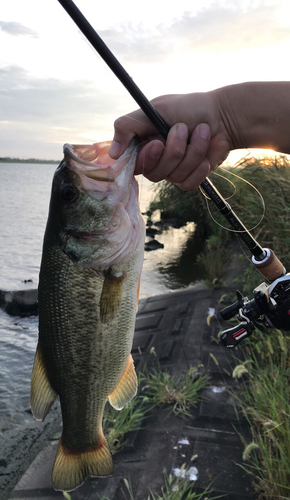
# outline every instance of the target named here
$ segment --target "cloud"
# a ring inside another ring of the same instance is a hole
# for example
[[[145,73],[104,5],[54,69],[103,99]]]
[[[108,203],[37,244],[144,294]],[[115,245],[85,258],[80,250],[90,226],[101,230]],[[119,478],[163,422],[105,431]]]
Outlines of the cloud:
[[[130,23],[120,25],[114,28],[98,32],[101,37],[117,57],[136,63],[158,63],[167,59],[174,53],[187,50],[194,52],[206,51],[219,52],[228,52],[248,48],[258,48],[268,45],[276,45],[281,41],[289,38],[289,29],[282,27],[279,20],[283,15],[283,2],[272,5],[264,5],[260,2],[258,6],[252,4],[245,8],[242,2],[234,2],[224,6],[214,3],[207,8],[203,8],[196,13],[186,12],[178,19],[173,20],[170,26],[160,24],[151,30],[141,24],[134,26]]]
[[[88,118],[97,114],[112,113],[118,106],[118,97],[110,95],[107,89],[101,91],[94,82],[83,80],[73,81],[72,82],[54,78],[45,79],[32,77],[22,68],[18,66],[11,66],[0,68],[0,98],[2,114],[5,120],[9,120],[26,121],[30,119],[40,119],[46,121],[53,119],[59,124],[63,124],[68,120],[75,122],[77,117],[84,116]]]
[[[234,4],[230,7],[221,7],[214,3],[209,9],[202,9],[194,16],[189,13],[185,13],[181,19],[172,24],[169,31],[174,38],[180,40],[183,47],[190,48],[197,50],[207,49],[218,52],[222,50],[227,52],[239,49],[252,48],[258,48],[267,45],[275,45],[282,40],[289,37],[289,31],[281,27],[277,19],[280,11],[279,5],[259,5],[258,7],[250,6],[246,9]]]
[[[20,66],[0,67],[0,106],[1,112],[0,133],[1,137],[0,142],[2,156],[39,156],[41,148],[46,151],[42,153],[42,157],[59,157],[58,151],[62,151],[62,144],[66,142],[79,143],[87,143],[111,138],[113,122],[120,112],[124,103],[128,98],[126,94],[121,100],[118,95],[111,94],[108,88],[101,90],[96,83],[84,80],[72,81],[72,82],[54,78],[46,79],[33,77]]]
[[[135,27],[130,24],[123,24],[114,29],[100,30],[98,34],[118,59],[120,57],[124,60],[136,63],[149,63],[163,61],[170,55],[169,47],[171,45],[165,35],[164,38],[164,28],[161,26],[157,33],[152,33],[145,29],[141,24]]]
[[[20,23],[16,22],[12,22],[0,21],[0,29],[4,32],[8,34],[16,36],[21,35],[25,35],[30,36],[36,38],[38,38],[38,34],[36,32]]]

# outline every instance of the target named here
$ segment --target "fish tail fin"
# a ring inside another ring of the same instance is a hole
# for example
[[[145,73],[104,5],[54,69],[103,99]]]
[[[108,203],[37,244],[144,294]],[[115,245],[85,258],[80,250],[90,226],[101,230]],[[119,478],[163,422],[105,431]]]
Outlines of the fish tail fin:
[[[66,491],[71,491],[80,486],[85,481],[86,477],[91,476],[97,477],[102,476],[107,476],[113,474],[113,460],[106,440],[103,433],[95,446],[86,451],[76,452],[65,447],[61,438],[59,443],[56,458],[54,464],[52,475],[52,482],[55,490]]]

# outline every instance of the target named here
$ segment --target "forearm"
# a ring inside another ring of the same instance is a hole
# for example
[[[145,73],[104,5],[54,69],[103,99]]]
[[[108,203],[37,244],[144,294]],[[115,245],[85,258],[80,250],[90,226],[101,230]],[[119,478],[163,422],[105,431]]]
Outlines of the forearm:
[[[266,148],[285,153],[290,153],[290,82],[251,82],[223,87],[212,92],[218,106],[223,123],[231,140],[230,149],[247,148]]]

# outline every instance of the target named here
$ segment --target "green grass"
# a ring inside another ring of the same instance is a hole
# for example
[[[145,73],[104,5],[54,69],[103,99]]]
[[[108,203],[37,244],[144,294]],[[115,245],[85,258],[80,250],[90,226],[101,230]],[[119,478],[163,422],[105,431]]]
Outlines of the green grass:
[[[142,392],[144,392],[146,401],[150,407],[161,406],[170,408],[175,415],[182,417],[191,417],[190,408],[196,406],[197,402],[201,400],[201,395],[202,391],[209,383],[209,379],[208,375],[199,373],[198,368],[194,367],[190,368],[187,373],[183,376],[172,375],[166,371],[162,371],[159,367],[140,377],[143,384]]]
[[[251,427],[252,433],[252,442],[247,444],[244,454],[245,463],[244,468],[252,476],[256,491],[259,493],[261,499],[271,500],[278,499],[290,499],[290,410],[289,406],[290,398],[290,336],[283,336],[279,330],[272,330],[267,339],[263,341],[262,333],[255,346],[253,341],[248,344],[249,358],[246,365],[247,377],[246,381],[241,382],[239,389],[239,401]],[[241,366],[245,366],[244,362]]]
[[[165,483],[161,490],[161,494],[155,494],[151,491],[149,500],[206,500],[210,498],[212,500],[224,497],[223,495],[217,496],[210,496],[210,489],[208,488],[202,493],[195,493],[194,490],[195,482],[191,481],[187,476],[183,477],[182,473],[177,477],[175,477],[171,474],[165,477]]]
[[[199,255],[197,259],[197,264],[202,265],[206,273],[206,284],[211,288],[219,288],[223,285],[226,271],[230,257],[228,246],[228,236],[223,229],[219,229],[218,234],[213,234],[207,238],[202,254]]]
[[[140,429],[145,415],[148,410],[146,407],[143,397],[137,396],[134,399],[120,411],[113,409],[108,403],[104,412],[103,425],[103,429],[109,445],[110,449],[113,454],[116,453],[122,449],[126,442],[126,435],[130,432]]]
[[[151,491],[146,500],[214,500],[225,497],[223,495],[215,496],[211,496],[210,488],[208,488],[202,493],[194,493],[195,482],[190,480],[187,474],[187,470],[184,464],[180,469],[180,473],[177,477],[170,474],[165,476],[164,482],[164,486],[161,488],[161,492],[159,494]],[[134,500],[134,496],[130,482],[125,478],[124,481],[130,500]]]

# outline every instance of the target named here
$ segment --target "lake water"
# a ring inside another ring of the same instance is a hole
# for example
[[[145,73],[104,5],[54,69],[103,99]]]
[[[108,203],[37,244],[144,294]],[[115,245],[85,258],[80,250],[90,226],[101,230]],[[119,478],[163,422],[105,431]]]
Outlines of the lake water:
[[[16,290],[37,288],[43,236],[47,219],[52,177],[57,165],[43,164],[0,163],[0,290]],[[24,411],[29,405],[30,378],[37,338],[38,317],[24,318],[10,317],[0,310],[0,431],[7,429],[19,424],[23,425],[27,416]],[[141,281],[140,298],[158,294],[185,287],[203,278],[199,269],[195,264],[196,246],[194,240],[194,224],[190,223],[184,228],[177,229],[169,227],[156,237],[165,248],[145,253],[144,263]],[[140,202],[142,212],[146,211],[154,194],[151,181],[139,176]]]

